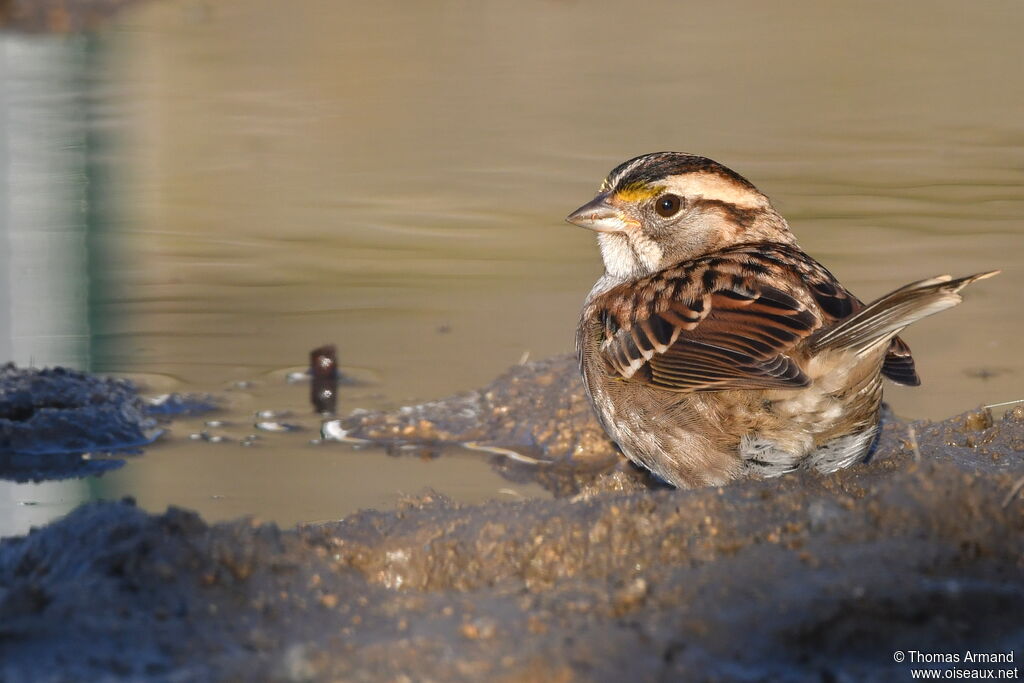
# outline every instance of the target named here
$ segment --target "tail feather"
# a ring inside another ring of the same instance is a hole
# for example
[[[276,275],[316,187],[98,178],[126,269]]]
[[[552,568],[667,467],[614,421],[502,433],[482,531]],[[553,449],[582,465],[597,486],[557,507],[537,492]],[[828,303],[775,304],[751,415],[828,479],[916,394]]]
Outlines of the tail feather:
[[[898,336],[893,338],[885,356],[881,372],[890,380],[898,384],[906,386],[918,386],[921,382],[917,374],[914,359],[910,347]]]
[[[908,284],[877,300],[857,313],[828,328],[821,330],[809,339],[810,349],[814,354],[827,349],[850,349],[861,352],[890,340],[907,326],[923,318],[955,306],[962,301],[960,290],[975,281],[995,276],[1002,271],[997,270],[954,279],[948,274]]]

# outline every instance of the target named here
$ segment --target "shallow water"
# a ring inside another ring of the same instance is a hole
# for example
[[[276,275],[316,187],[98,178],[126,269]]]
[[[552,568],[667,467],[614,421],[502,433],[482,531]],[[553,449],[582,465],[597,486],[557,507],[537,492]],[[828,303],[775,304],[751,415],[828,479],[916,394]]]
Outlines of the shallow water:
[[[964,305],[907,331],[925,386],[886,391],[897,414],[940,418],[977,405],[1019,399],[1023,364],[1017,351],[1024,299],[1024,89],[1019,87],[1021,5],[1013,1],[988,3],[982,12],[954,2],[765,6],[754,2],[689,6],[559,2],[338,5],[227,1],[218,3],[156,1],[131,9],[98,34],[84,37],[1,35],[0,154],[7,181],[0,189],[0,320],[0,357],[44,365],[59,363],[136,377],[152,391],[224,391],[239,381],[255,381],[254,389],[232,392],[225,419],[243,427],[257,409],[292,409],[310,429],[268,438],[256,448],[191,441],[200,424],[178,423],[164,441],[117,472],[82,482],[0,486],[6,534],[45,520],[88,498],[135,495],[145,507],[184,504],[215,520],[247,513],[282,522],[334,518],[429,486],[464,499],[540,494],[538,489],[509,484],[471,454],[425,462],[337,445],[310,447],[316,421],[305,406],[305,388],[283,381],[315,345],[335,342],[343,369],[370,382],[342,392],[340,409],[394,407],[480,386],[528,353],[535,358],[570,349],[578,304],[600,270],[592,236],[561,222],[619,161],[642,152],[674,148],[709,155],[740,171],[772,197],[806,248],[865,300],[930,274],[1004,268],[1002,276],[973,286]]]

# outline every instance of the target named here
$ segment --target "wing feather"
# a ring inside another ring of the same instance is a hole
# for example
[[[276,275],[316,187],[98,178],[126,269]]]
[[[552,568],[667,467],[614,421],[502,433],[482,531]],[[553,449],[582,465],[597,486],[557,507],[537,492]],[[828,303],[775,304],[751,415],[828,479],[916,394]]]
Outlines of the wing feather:
[[[624,378],[679,392],[802,387],[810,382],[800,366],[804,341],[818,329],[828,327],[864,308],[864,304],[842,287],[824,267],[797,249],[783,245],[745,245],[676,266],[629,285],[613,288],[593,301],[602,330],[601,353],[613,372]],[[881,372],[901,384],[919,384],[908,346],[899,337],[893,339]]]
[[[733,258],[716,257],[713,264],[697,262],[692,267],[662,272],[632,287],[633,298],[621,306],[629,312],[629,323],[619,319],[612,308],[600,315],[606,332],[601,348],[603,357],[618,375],[675,391],[707,391],[806,386],[809,381],[796,360],[788,355],[796,345],[822,324],[821,318],[799,299],[768,281],[774,272],[766,267],[744,273],[742,253]],[[607,295],[609,306],[624,293],[620,291]]]

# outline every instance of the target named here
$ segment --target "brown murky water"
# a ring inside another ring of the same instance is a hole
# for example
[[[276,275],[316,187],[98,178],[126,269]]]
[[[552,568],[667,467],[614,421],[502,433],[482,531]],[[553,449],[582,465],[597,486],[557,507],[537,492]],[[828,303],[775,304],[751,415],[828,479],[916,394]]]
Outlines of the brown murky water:
[[[1024,330],[1024,89],[1020,85],[1022,6],[1014,1],[987,3],[983,10],[953,2],[647,5],[552,2],[341,5],[230,1],[144,3],[90,38],[0,35],[4,82],[1,152],[7,172],[0,301],[9,323],[0,354],[23,363],[64,364],[137,377],[153,391],[223,391],[244,379],[255,386],[230,392],[229,433],[244,433],[256,409],[292,409],[307,431],[268,436],[255,448],[191,441],[202,422],[177,424],[165,440],[118,472],[83,482],[0,486],[5,534],[51,518],[87,498],[133,495],[149,508],[182,503],[215,520],[249,513],[284,523],[339,517],[359,507],[380,506],[427,486],[467,500],[540,494],[540,489],[508,484],[470,453],[428,462],[309,443],[317,425],[305,406],[307,387],[283,381],[314,346],[334,341],[344,370],[369,381],[342,394],[341,409],[394,407],[482,385],[527,353],[536,358],[570,349],[578,306],[600,268],[592,236],[561,222],[619,161],[642,152],[673,148],[712,156],[746,175],[773,198],[805,246],[865,300],[927,275],[1003,268],[1005,273],[972,289],[964,306],[916,325],[907,333],[925,386],[886,392],[897,414],[941,418],[976,405],[1023,398],[1017,341]]]

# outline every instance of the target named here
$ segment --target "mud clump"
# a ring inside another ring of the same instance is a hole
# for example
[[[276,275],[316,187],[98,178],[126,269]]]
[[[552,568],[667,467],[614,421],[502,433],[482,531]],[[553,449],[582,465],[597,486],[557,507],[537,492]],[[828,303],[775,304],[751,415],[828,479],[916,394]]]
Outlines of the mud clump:
[[[149,444],[162,433],[155,418],[167,420],[177,416],[199,414],[216,408],[215,403],[208,397],[171,394],[149,402],[141,398],[134,384],[127,380],[101,377],[64,368],[30,369],[7,364],[0,367],[0,478],[18,481],[35,481],[95,475],[122,466],[124,460],[83,457],[87,453],[130,452]]]
[[[62,368],[44,369],[20,369],[11,364],[0,367],[0,478],[22,481],[72,477],[98,473],[121,465],[118,461],[87,460],[80,457],[84,452],[120,450],[134,448],[150,443],[156,435],[156,423],[146,415],[144,406],[133,385],[126,380],[103,378]]]
[[[30,535],[0,543],[0,678],[7,680],[185,679],[202,680],[692,680],[885,681],[909,679],[911,664],[894,660],[895,651],[1013,653],[1011,664],[958,664],[958,668],[1013,668],[1024,654],[1024,501],[1020,496],[1024,412],[1018,409],[997,420],[963,416],[936,423],[894,424],[887,425],[873,461],[826,477],[810,472],[691,491],[589,489],[585,495],[551,500],[464,506],[429,493],[388,512],[364,511],[337,522],[284,531],[246,520],[212,526],[180,509],[153,517],[126,503],[91,504]]]
[[[644,483],[647,476],[630,468],[596,420],[584,392],[574,356],[560,355],[549,359],[515,366],[482,389],[390,412],[358,411],[339,422],[347,435],[396,449],[410,445],[437,450],[447,445],[466,445],[492,454],[491,463],[510,479],[537,481],[558,495],[570,495],[617,471],[626,471],[631,479]],[[502,457],[505,450],[521,457]]]

